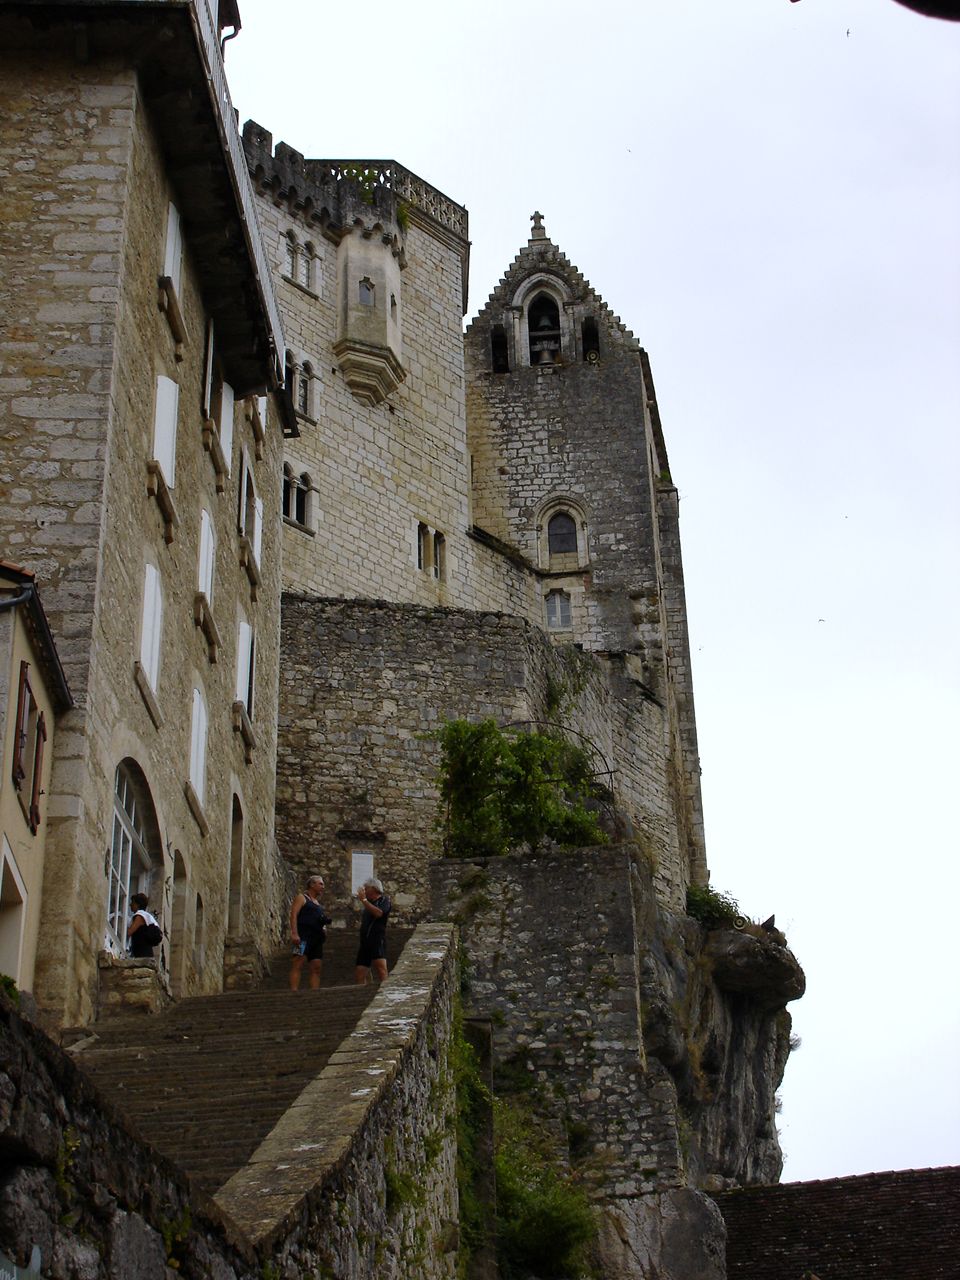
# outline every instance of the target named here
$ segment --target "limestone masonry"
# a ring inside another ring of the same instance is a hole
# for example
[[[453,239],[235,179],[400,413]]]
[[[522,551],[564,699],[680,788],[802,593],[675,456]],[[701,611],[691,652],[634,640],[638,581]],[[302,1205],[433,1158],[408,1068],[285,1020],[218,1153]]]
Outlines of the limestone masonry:
[[[0,0],[0,838],[0,963],[17,985],[26,1022],[6,1016],[0,1068],[0,1142],[17,1172],[0,1185],[0,1247],[25,1267],[35,1246],[49,1276],[162,1276],[172,1256],[185,1276],[461,1276],[454,1130],[455,922],[462,944],[463,1008],[493,1067],[530,1083],[570,1170],[598,1206],[597,1274],[684,1280],[723,1278],[723,1223],[705,1191],[777,1179],[781,1165],[773,1112],[790,1040],[785,1003],[804,989],[795,959],[772,937],[708,932],[685,914],[688,890],[709,884],[675,488],[647,353],[550,237],[538,212],[514,260],[466,330],[470,243],[467,210],[393,159],[310,159],[254,121],[237,128],[222,56],[242,24],[236,0],[107,0],[100,4]],[[344,1050],[211,1202],[203,1202],[179,1256],[167,1236],[190,1209],[191,1187],[141,1144],[127,1175],[109,1158],[122,1127],[36,1028],[86,1044],[109,1019],[152,1016],[187,998],[254,989],[287,936],[285,916],[296,882],[319,868],[336,925],[349,924],[356,885],[372,873],[385,880],[399,926],[418,926],[399,984],[385,987]],[[437,729],[451,718],[553,730],[582,746],[609,794],[600,848],[528,850],[478,865],[445,858],[437,828]],[[152,960],[126,954],[133,894],[146,893],[164,937]],[[427,1161],[426,1226],[390,1198]],[[397,1053],[380,1063],[363,1037],[394,1028]],[[492,1234],[470,1264],[472,1277],[496,1275]],[[365,1104],[364,1074],[385,1074],[374,1105]],[[43,1108],[57,1111],[56,1135],[42,1133]],[[34,1187],[37,1212],[19,1212]]]

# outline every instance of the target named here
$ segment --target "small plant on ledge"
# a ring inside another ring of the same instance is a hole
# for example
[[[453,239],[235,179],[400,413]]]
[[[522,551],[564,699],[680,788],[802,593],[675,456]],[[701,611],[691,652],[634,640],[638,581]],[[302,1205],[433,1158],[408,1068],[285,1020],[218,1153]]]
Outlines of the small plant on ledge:
[[[687,890],[686,899],[686,913],[709,929],[730,928],[743,928],[745,920],[735,899],[729,894],[716,891],[708,886],[691,885]]]

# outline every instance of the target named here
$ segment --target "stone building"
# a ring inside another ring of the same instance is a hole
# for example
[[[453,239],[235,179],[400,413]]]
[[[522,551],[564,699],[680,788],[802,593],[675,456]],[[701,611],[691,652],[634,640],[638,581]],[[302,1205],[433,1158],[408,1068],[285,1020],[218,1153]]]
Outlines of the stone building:
[[[332,1222],[353,1259],[357,1221],[393,1232],[394,1261],[420,1227],[390,1225],[381,1188],[401,1157],[417,1175],[435,1146],[437,1240],[414,1244],[437,1276],[452,1274],[456,1234],[451,1072],[456,920],[478,977],[471,1011],[485,1022],[495,1064],[508,1060],[553,1098],[544,1121],[561,1135],[576,1127],[592,1163],[582,1176],[604,1208],[609,1274],[723,1277],[722,1221],[699,1190],[778,1177],[774,1094],[790,1044],[785,1003],[804,987],[796,961],[761,935],[714,937],[684,914],[687,887],[708,882],[675,491],[646,353],[547,234],[541,219],[464,335],[469,255],[467,211],[396,161],[308,159],[252,121],[239,134],[225,81],[221,39],[240,28],[233,0],[107,0],[96,6],[0,0],[0,555],[25,566],[0,577],[0,679],[6,680],[4,766],[0,958],[7,956],[8,906],[26,905],[16,975],[50,1026],[80,1027],[119,1007],[157,1011],[168,1000],[250,986],[283,933],[290,876],[321,866],[335,908],[372,872],[387,880],[399,923],[420,925],[406,965],[417,1014],[393,1022],[389,1064],[341,1053],[316,1096],[364,1098],[320,1152],[304,1138],[314,1112],[291,1104],[259,1152],[216,1193],[248,1234],[238,1251],[209,1223],[223,1275],[295,1274],[295,1256],[319,1268]],[[436,728],[454,716],[521,728],[546,722],[583,744],[612,795],[609,847],[462,865],[444,858],[436,829]],[[59,1166],[28,1113],[0,1138],[44,1167],[50,1240],[74,1231],[55,1214]],[[124,957],[131,895],[147,891],[165,935],[155,964]],[[86,1183],[98,1229],[117,1245],[120,1217],[140,1212],[128,1185],[124,1206],[99,1204],[93,1138]],[[33,715],[33,785],[25,804],[23,661],[44,669]],[[18,1100],[33,1095],[10,1010],[2,1067]],[[533,919],[538,889],[549,880],[578,902],[576,917]],[[148,1203],[143,1230],[158,1258],[168,1212]],[[70,1067],[68,1096],[91,1133],[98,1120]],[[363,1173],[376,1129],[407,1134]],[[64,1064],[29,1030],[47,1088]],[[167,1199],[180,1215],[193,1193],[178,1181]],[[357,1063],[381,1083],[355,1090]],[[199,1251],[186,1274],[213,1275]],[[354,1258],[338,1275],[369,1275]],[[89,1251],[80,1223],[69,1247]]]
[[[0,251],[4,264],[0,292],[1,546],[37,577],[75,705],[59,719],[46,811],[46,859],[39,928],[44,940],[33,979],[36,999],[55,1021],[78,1023],[96,1016],[100,975],[114,993],[125,979],[123,951],[130,893],[146,890],[165,931],[157,994],[219,989],[233,960],[268,944],[275,876],[273,810],[280,571],[280,483],[283,429],[273,395],[283,376],[280,322],[226,89],[219,43],[220,29],[239,21],[230,4],[221,5],[218,25],[205,5],[119,2],[91,10],[27,4],[0,5]]]
[[[286,386],[300,432],[288,445],[283,474],[285,612],[281,672],[277,823],[281,847],[300,868],[321,848],[335,892],[347,891],[361,868],[382,870],[412,920],[429,912],[427,862],[435,851],[432,732],[444,718],[489,716],[503,723],[541,721],[560,679],[551,649],[564,651],[591,693],[565,701],[565,726],[591,742],[599,770],[614,781],[618,811],[650,841],[662,894],[679,907],[688,884],[707,880],[676,504],[646,353],[547,236],[538,213],[529,240],[463,339],[468,244],[466,211],[394,161],[309,159],[249,121],[243,139],[287,335]]]

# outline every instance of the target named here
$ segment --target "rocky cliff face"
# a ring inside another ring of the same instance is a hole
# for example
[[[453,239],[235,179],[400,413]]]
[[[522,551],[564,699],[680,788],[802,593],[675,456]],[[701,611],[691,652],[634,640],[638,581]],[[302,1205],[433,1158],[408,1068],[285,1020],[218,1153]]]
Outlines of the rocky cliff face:
[[[644,1046],[651,1076],[666,1075],[676,1092],[678,1131],[688,1185],[709,1188],[777,1182],[783,1164],[775,1123],[776,1095],[789,1054],[791,1019],[784,1005],[804,994],[804,973],[790,951],[778,941],[731,929],[708,931],[695,921],[647,903],[640,935],[639,975]]]

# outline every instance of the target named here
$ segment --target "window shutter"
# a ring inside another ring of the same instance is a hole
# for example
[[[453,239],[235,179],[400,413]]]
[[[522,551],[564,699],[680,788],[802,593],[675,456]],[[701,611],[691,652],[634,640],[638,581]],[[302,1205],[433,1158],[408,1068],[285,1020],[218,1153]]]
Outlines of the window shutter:
[[[243,447],[241,453],[241,464],[239,476],[239,489],[238,528],[241,535],[248,536],[247,525],[247,492],[252,480],[249,474],[249,466],[246,448]]]
[[[257,565],[261,565],[264,502],[262,498],[255,497],[254,504],[254,525],[252,541],[254,555]]]
[[[179,293],[180,287],[182,256],[182,232],[180,215],[174,204],[170,203],[168,207],[168,214],[164,266],[163,274],[171,279],[175,290]]]
[[[207,324],[204,385],[202,408],[204,420],[211,418],[211,406],[214,372],[214,325],[212,319]]]
[[[42,790],[42,772],[45,742],[47,737],[44,714],[40,712],[37,725],[32,794],[30,806],[29,821],[32,833],[36,833],[41,821],[39,801]]]
[[[246,706],[247,700],[247,693],[250,681],[250,667],[252,628],[245,619],[241,619],[238,628],[237,676],[236,685],[236,700],[242,701]]]
[[[163,375],[158,375],[157,384],[155,417],[154,458],[160,465],[168,488],[172,489],[175,484],[175,458],[179,387],[175,381]]]
[[[26,733],[26,710],[28,699],[28,677],[29,663],[22,659],[20,666],[17,709],[15,725],[15,735],[12,770],[12,780],[19,791],[26,774],[23,755]]]
[[[162,594],[159,570],[149,561],[146,565],[144,588],[140,661],[151,687],[156,691],[158,679],[161,635],[162,631]]]
[[[212,604],[213,594],[215,555],[215,536],[211,517],[207,509],[202,509],[201,514],[199,571],[198,576],[198,589],[206,595],[208,602]]]
[[[221,391],[220,442],[226,464],[228,476],[231,469],[231,461],[234,425],[234,392],[230,384],[223,382]]]
[[[207,715],[202,692],[196,686],[193,691],[193,707],[190,760],[190,782],[201,804],[204,802],[205,759],[206,749]]]
[[[267,396],[262,396],[258,398],[258,406],[261,423],[264,431],[266,431],[267,425],[267,414],[268,400]]]

